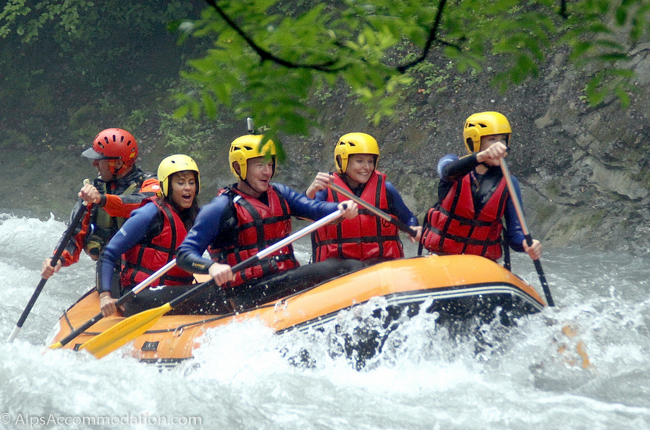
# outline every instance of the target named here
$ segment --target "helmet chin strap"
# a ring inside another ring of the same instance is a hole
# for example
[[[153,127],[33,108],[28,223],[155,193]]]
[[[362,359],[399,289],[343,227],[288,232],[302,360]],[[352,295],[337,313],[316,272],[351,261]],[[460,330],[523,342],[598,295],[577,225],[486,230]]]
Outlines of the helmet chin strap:
[[[261,192],[256,189],[252,186],[248,180],[249,179],[242,179],[242,183],[243,182],[250,188],[254,191],[261,194]],[[241,180],[241,175],[240,178]]]
[[[115,168],[115,165],[118,160],[114,161],[110,161],[109,164],[110,169],[112,174],[117,176],[124,166],[124,164],[120,167],[119,168]]]

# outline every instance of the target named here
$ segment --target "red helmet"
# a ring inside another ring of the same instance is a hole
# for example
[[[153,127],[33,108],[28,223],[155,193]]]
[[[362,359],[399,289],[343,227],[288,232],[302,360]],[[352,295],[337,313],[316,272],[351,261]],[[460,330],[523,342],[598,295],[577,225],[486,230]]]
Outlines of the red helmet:
[[[127,131],[119,128],[112,128],[101,131],[94,139],[93,146],[82,153],[83,156],[94,160],[122,160],[127,167],[134,164],[138,154],[138,147],[137,142],[133,136]],[[111,163],[111,170],[114,174],[118,172],[114,168],[114,163]]]

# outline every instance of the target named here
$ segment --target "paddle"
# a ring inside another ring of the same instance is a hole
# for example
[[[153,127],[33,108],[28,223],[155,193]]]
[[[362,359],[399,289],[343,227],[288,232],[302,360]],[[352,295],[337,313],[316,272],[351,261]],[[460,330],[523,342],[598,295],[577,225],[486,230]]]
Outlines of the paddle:
[[[121,297],[116,301],[115,305],[120,306],[133,298],[138,293],[146,288],[168,271],[172,269],[176,264],[176,260],[174,259],[161,268]],[[78,336],[103,318],[103,314],[100,312],[73,331],[60,341],[50,346],[51,349],[57,349],[63,347]]]
[[[519,200],[515,191],[507,164],[503,158],[501,160],[501,168],[507,183],[508,189],[513,201],[528,246],[532,246],[532,237],[527,227],[523,214]],[[548,306],[555,306],[551,293],[542,268],[541,263],[539,260],[533,260],[546,298]],[[591,365],[586,349],[584,341],[579,341],[576,345],[576,351],[581,360],[581,368],[588,369]],[[563,333],[569,338],[573,337],[578,333],[567,324],[562,328]],[[557,352],[562,354],[566,348],[566,345],[561,345]]]
[[[398,219],[393,217],[358,197],[352,193],[337,185],[330,182],[328,186],[348,198],[354,201],[358,204],[364,207],[377,216],[393,224],[401,230],[407,233],[413,237],[417,236],[417,232],[402,222]]]
[[[79,350],[85,349],[96,357],[101,358],[139,336],[152,326],[165,314],[176,306],[207,288],[215,284],[214,279],[198,285],[162,306],[147,310],[127,318],[82,345]],[[342,211],[337,211],[305,227],[282,240],[260,251],[254,256],[232,267],[233,273],[243,270],[254,265],[261,259],[279,250],[304,236],[337,219],[342,215]]]
[[[503,158],[501,160],[501,168],[504,177],[507,183],[508,189],[515,207],[517,214],[520,223],[528,246],[532,246],[532,237],[527,227],[523,214],[519,200],[514,188],[507,164]],[[547,304],[550,306],[554,306],[554,302],[539,259],[533,260],[537,272],[546,298]]]
[[[75,214],[66,231],[50,263],[55,268],[66,246],[73,234],[75,228],[83,216],[86,212],[86,203],[83,202],[84,206]],[[33,306],[38,298],[48,280],[42,277],[19,319],[14,329],[7,340],[8,343],[14,342],[13,341],[22,327]],[[89,179],[84,180],[84,185],[90,183]]]

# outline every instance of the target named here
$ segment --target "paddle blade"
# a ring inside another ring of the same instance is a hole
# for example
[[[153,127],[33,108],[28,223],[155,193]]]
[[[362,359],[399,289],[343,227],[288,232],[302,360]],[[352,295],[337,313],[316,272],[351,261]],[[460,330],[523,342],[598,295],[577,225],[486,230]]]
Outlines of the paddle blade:
[[[157,322],[159,318],[173,308],[168,303],[160,307],[151,309],[137,314],[127,318],[114,326],[81,345],[79,349],[88,351],[99,359],[110,353],[136,338],[147,330]]]

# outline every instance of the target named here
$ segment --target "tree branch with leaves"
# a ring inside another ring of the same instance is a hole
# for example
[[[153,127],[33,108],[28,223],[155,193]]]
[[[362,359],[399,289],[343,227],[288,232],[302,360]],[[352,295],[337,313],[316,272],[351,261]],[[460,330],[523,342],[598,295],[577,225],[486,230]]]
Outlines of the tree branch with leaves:
[[[558,49],[568,49],[575,64],[607,64],[617,66],[602,69],[587,90],[588,100],[598,103],[607,94],[615,94],[623,104],[627,102],[627,83],[631,76],[625,66],[629,46],[645,35],[645,27],[637,24],[634,31],[626,29],[630,22],[647,22],[644,2],[639,0],[614,4],[607,1],[540,1],[525,3],[513,0],[459,0],[448,6],[447,0],[439,0],[436,4],[411,0],[370,0],[362,3],[344,0],[318,4],[305,11],[297,11],[291,2],[272,1],[226,1],[206,0],[211,7],[203,12],[202,19],[184,28],[195,36],[213,38],[213,46],[203,58],[190,61],[191,70],[182,74],[200,87],[199,98],[194,94],[179,94],[181,105],[176,114],[182,116],[190,112],[198,117],[202,112],[212,115],[221,106],[232,109],[241,117],[251,116],[268,127],[271,137],[279,132],[306,135],[315,124],[316,112],[309,106],[309,99],[315,92],[341,85],[347,86],[353,99],[345,101],[362,103],[375,124],[393,113],[401,92],[412,81],[409,70],[432,56],[445,57],[454,64],[460,74],[470,69],[482,74],[487,63],[495,70],[493,84],[501,90],[539,76],[541,68]],[[622,33],[627,44],[619,42]]]
[[[228,109],[240,117],[252,116],[258,125],[266,125],[270,136],[279,133],[305,135],[316,125],[317,112],[310,100],[318,93],[329,93],[334,88],[342,88],[347,93],[342,103],[357,103],[364,108],[370,121],[376,124],[394,114],[396,106],[406,97],[415,72],[434,59],[444,59],[460,74],[467,72],[488,74],[494,86],[501,91],[539,76],[544,65],[560,50],[567,52],[574,65],[591,73],[592,78],[585,88],[585,96],[593,106],[615,98],[627,105],[634,76],[628,54],[640,43],[648,40],[649,0],[630,0],[613,2],[609,0],[539,0],[528,2],[517,0],[439,0],[435,3],[416,0],[335,0],[315,3],[281,0],[208,0],[200,19],[177,24],[181,41],[194,36],[211,44],[202,57],[191,60],[182,74],[195,88],[177,95],[180,105],[174,116],[181,117],[187,115],[214,117],[219,109]],[[9,0],[0,12],[0,38],[16,34],[23,43],[32,43],[39,38],[48,26],[62,46],[72,40],[81,41],[93,39],[84,49],[103,47],[102,38],[111,36],[104,27],[90,24],[97,22],[99,8],[107,14],[114,10],[122,11],[107,18],[121,20],[123,28],[145,31],[154,22],[183,12],[189,0],[148,1],[131,3],[108,0],[100,5],[84,0],[54,1]],[[91,60],[90,52],[82,56],[74,56]]]

